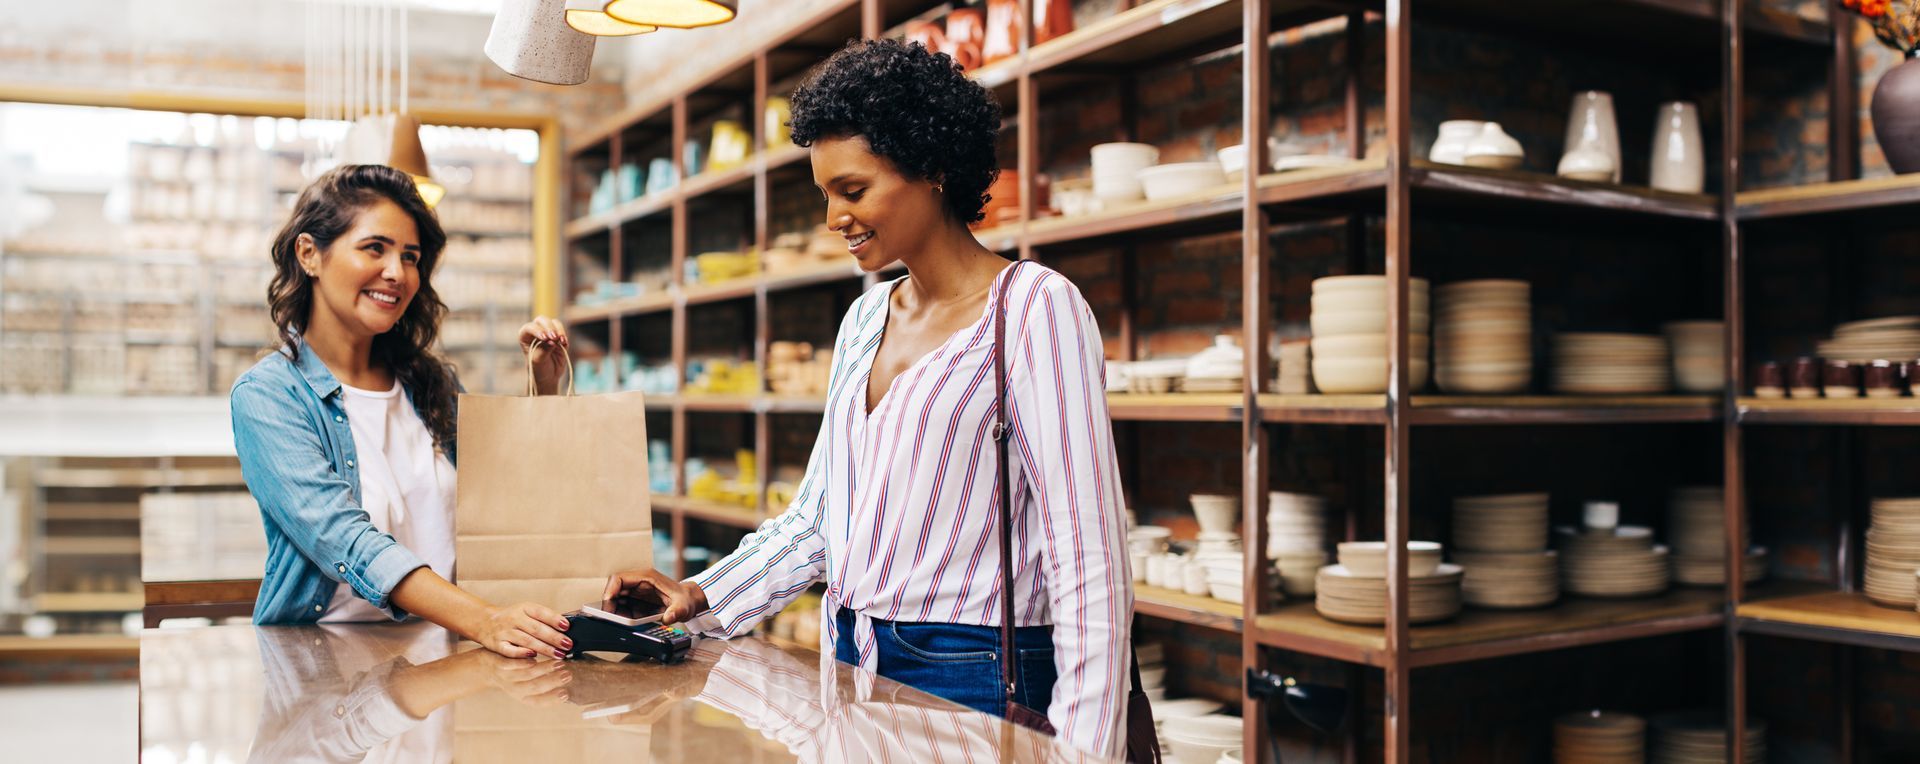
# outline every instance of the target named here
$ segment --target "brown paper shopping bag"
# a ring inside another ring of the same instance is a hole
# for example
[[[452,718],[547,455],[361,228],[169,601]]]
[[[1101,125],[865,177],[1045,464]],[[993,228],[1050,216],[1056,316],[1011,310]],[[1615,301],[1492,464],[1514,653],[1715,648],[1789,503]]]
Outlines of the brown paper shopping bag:
[[[497,605],[531,600],[563,613],[599,599],[608,576],[614,571],[652,566],[651,518],[645,408],[640,392],[573,396],[570,379],[566,395],[532,397],[531,368],[527,397],[463,394],[459,401],[457,432],[456,578],[460,587]]]

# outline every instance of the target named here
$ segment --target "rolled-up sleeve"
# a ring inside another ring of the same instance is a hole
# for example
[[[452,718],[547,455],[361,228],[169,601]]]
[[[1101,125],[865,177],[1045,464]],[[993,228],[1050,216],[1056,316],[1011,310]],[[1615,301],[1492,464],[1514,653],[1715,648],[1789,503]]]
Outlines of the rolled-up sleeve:
[[[1027,525],[1040,533],[1058,676],[1047,713],[1060,738],[1082,751],[1115,758],[1123,753],[1132,602],[1131,578],[1125,551],[1125,525],[1117,458],[1105,395],[1103,345],[1092,311],[1075,287],[1062,276],[1044,275],[1028,300],[1009,300],[1008,320],[1012,432],[1033,497],[1029,506],[1043,515]]]
[[[372,523],[368,513],[357,504],[350,482],[334,470],[315,427],[300,410],[278,399],[287,394],[261,382],[243,381],[232,389],[230,402],[236,444],[244,480],[269,521],[275,524],[303,555],[331,579],[348,584],[356,594],[398,621],[407,615],[389,601],[392,590],[408,574],[426,563]]]

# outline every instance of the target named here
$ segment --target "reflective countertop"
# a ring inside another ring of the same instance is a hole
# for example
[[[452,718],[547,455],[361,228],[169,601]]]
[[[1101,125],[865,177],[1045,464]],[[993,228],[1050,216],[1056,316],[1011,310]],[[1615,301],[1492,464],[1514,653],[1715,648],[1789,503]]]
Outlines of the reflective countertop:
[[[591,657],[568,661],[503,659],[428,623],[276,627],[231,626],[147,630],[140,639],[140,747],[144,762],[645,762],[705,764],[724,762],[993,761],[1076,762],[1097,760],[1051,739],[800,648],[754,638],[700,641],[681,664],[618,662]]]

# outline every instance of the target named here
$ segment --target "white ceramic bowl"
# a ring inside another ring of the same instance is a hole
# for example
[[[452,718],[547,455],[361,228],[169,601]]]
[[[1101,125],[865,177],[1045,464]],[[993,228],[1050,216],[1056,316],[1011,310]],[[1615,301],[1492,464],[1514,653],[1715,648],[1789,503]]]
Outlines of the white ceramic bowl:
[[[1184,764],[1215,764],[1221,755],[1241,748],[1242,721],[1237,717],[1212,715],[1166,720],[1162,735],[1170,744],[1175,760]]]
[[[1233,531],[1237,527],[1240,509],[1239,497],[1227,495],[1193,494],[1190,498],[1196,517],[1203,532],[1218,533]]]
[[[1203,716],[1216,713],[1222,709],[1222,704],[1218,702],[1199,698],[1182,698],[1154,704],[1151,711],[1157,723],[1183,718]]]
[[[1159,149],[1151,145],[1138,143],[1105,143],[1091,148],[1093,189],[1095,198],[1105,201],[1127,201],[1140,199],[1143,191],[1137,176],[1140,170],[1154,165],[1158,161]]]
[[[1374,311],[1383,313],[1389,308],[1384,290],[1340,290],[1326,293],[1316,293],[1309,298],[1311,311]],[[1409,296],[1410,313],[1430,313],[1430,297],[1422,291],[1414,291]]]
[[[1209,582],[1211,596],[1215,599],[1234,604],[1244,604],[1244,586],[1238,583],[1230,584],[1216,582]]]
[[[1221,186],[1228,182],[1219,162],[1188,162],[1158,165],[1140,170],[1136,175],[1143,188],[1147,199],[1151,201],[1185,196]]]
[[[1311,347],[1314,359],[1348,358],[1386,359],[1389,339],[1386,334],[1354,334],[1350,335],[1316,336],[1311,340]],[[1415,334],[1409,337],[1409,358],[1419,359],[1426,357],[1430,343],[1427,335]]]
[[[1384,541],[1341,542],[1337,547],[1339,564],[1347,569],[1354,577],[1367,578],[1384,578],[1386,574],[1386,555],[1388,548]],[[1432,575],[1441,563],[1442,546],[1439,542],[1423,541],[1408,541],[1408,573],[1410,577],[1423,577]]]
[[[1386,359],[1364,359],[1342,358],[1325,359],[1315,358],[1311,363],[1313,380],[1320,392],[1330,394],[1382,393],[1387,390],[1388,363]],[[1409,380],[1415,391],[1425,386],[1430,368],[1429,362],[1423,359],[1412,359],[1409,364]]]
[[[1387,324],[1387,313],[1381,309],[1344,310],[1323,310],[1315,309],[1310,312],[1310,327],[1312,335],[1318,337],[1353,334],[1385,334]],[[1410,315],[1410,329],[1417,333],[1425,333],[1431,325],[1431,314],[1425,311],[1412,311]]]

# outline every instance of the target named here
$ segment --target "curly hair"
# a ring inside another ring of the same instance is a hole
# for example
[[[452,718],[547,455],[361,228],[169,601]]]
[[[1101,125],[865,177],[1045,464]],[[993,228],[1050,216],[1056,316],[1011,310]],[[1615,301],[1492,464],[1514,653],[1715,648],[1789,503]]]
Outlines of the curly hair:
[[[307,328],[316,281],[299,264],[297,242],[302,233],[310,235],[323,252],[350,230],[359,213],[385,198],[413,218],[420,241],[419,289],[394,328],[373,338],[371,360],[388,368],[406,389],[417,412],[442,451],[453,451],[457,388],[451,367],[432,351],[441,321],[449,309],[431,285],[431,277],[446,243],[446,234],[407,173],[381,165],[342,165],[325,173],[300,194],[291,217],[276,236],[270,253],[276,270],[268,289],[269,314],[279,331],[280,351],[292,360],[298,361],[298,335]]]
[[[988,198],[986,191],[1000,172],[995,153],[1000,124],[1000,109],[991,92],[968,78],[946,53],[931,53],[918,43],[884,39],[852,41],[809,75],[792,96],[791,138],[795,144],[805,148],[821,138],[863,136],[873,151],[893,162],[905,175],[942,183],[946,209],[964,224],[980,221]]]

